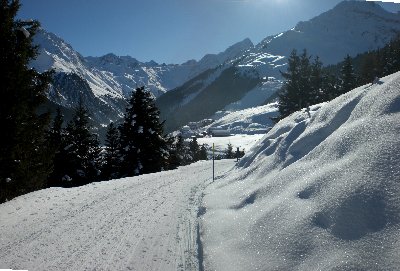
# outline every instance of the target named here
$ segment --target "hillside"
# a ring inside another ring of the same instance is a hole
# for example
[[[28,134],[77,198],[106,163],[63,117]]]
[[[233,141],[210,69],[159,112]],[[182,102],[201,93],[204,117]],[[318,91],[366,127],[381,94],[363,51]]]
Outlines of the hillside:
[[[202,218],[202,232],[204,247],[205,270],[396,270],[400,265],[399,257],[400,251],[400,155],[400,140],[399,136],[400,118],[400,72],[381,79],[380,84],[362,86],[328,103],[312,106],[309,115],[305,110],[297,112],[279,122],[241,161],[233,171],[207,188],[202,207],[207,211]]]
[[[234,160],[216,161],[216,181],[212,182],[212,161],[200,162],[176,170],[92,184],[69,189],[51,188],[23,195],[0,205],[0,229],[2,233],[0,240],[0,268],[39,270],[84,270],[89,269],[140,270],[395,270],[399,267],[400,239],[400,140],[398,136],[400,124],[400,72],[382,79],[380,84],[362,86],[328,103],[313,106],[308,114],[304,109],[282,120],[261,139],[233,169]]]
[[[49,100],[67,110],[72,108],[76,105],[79,98],[83,96],[87,106],[93,114],[94,121],[98,124],[107,124],[112,120],[116,120],[123,114],[126,104],[125,100],[136,87],[145,85],[156,98],[171,89],[175,88],[201,73],[222,64],[229,59],[234,58],[244,50],[254,46],[250,40],[246,39],[231,46],[219,54],[208,54],[198,61],[191,60],[181,64],[159,64],[153,61],[147,62],[142,62],[130,56],[117,56],[111,53],[100,57],[83,57],[66,41],[54,34],[41,29],[35,37],[34,41],[39,47],[39,56],[30,64],[40,72],[53,68],[56,73],[53,84],[50,89]]]
[[[280,88],[282,82],[280,71],[286,71],[287,58],[294,48],[300,53],[306,48],[309,55],[319,56],[324,65],[340,63],[347,54],[353,56],[374,49],[381,48],[400,32],[400,15],[388,12],[378,5],[372,2],[348,1],[343,1],[332,9],[306,22],[300,22],[292,29],[266,38],[254,47],[250,47],[237,57],[232,59],[219,67],[219,73],[203,74],[191,80],[197,84],[185,84],[168,92],[159,98],[158,104],[164,117],[167,121],[167,130],[174,129],[185,124],[190,121],[197,121],[201,118],[210,118],[216,110],[222,110],[232,104],[246,103],[242,99],[257,101],[259,90],[263,93],[263,99],[258,99],[258,104],[253,103],[250,107],[261,105]],[[211,108],[208,107],[201,98],[202,93],[211,93]],[[246,83],[241,86],[239,92],[229,83],[236,79]],[[222,70],[236,70],[233,78],[224,76]],[[265,78],[276,77],[274,84],[265,84]],[[254,75],[249,77],[243,77],[244,73]],[[200,82],[213,82],[204,85]],[[211,86],[219,86],[213,90]],[[200,112],[194,108],[202,108]]]
[[[255,47],[255,50],[266,50],[271,54],[277,54],[288,56],[293,49],[300,51],[306,48],[311,55],[318,55],[321,61],[326,65],[331,64],[335,64],[344,59],[345,55],[355,56],[359,53],[381,48],[400,32],[400,14],[390,13],[374,2],[356,1],[343,1],[332,9],[310,20],[303,22],[299,22],[295,27],[276,36],[268,37]]]
[[[142,62],[130,56],[117,56],[111,53],[100,57],[84,57],[63,39],[42,29],[35,37],[35,42],[40,46],[39,57],[31,65],[40,71],[54,68],[58,74],[54,85],[64,84],[66,79],[71,81],[61,88],[53,87],[50,92],[49,98],[52,103],[62,106],[67,111],[73,107],[80,95],[91,98],[87,105],[91,112],[96,112],[93,117],[96,126],[105,125],[116,120],[123,114],[126,104],[124,100],[135,87],[145,85],[156,97],[168,95],[158,103],[162,113],[167,122],[167,130],[171,131],[188,122],[211,116],[217,111],[236,103],[241,103],[242,99],[254,101],[250,107],[262,105],[267,98],[280,87],[280,70],[285,70],[287,58],[293,48],[300,51],[306,48],[311,55],[318,55],[325,65],[341,62],[346,54],[354,56],[363,52],[381,47],[400,31],[400,15],[387,12],[378,5],[370,2],[344,1],[332,9],[306,22],[300,22],[292,29],[266,38],[255,46],[248,38],[231,46],[221,53],[205,55],[200,61],[190,60],[180,64],[159,64],[154,61]],[[212,96],[215,101],[211,107],[205,107],[202,97]],[[277,77],[275,84],[265,84],[263,78]],[[228,84],[234,80],[241,81],[240,90]],[[264,98],[254,105],[261,91]],[[251,73],[250,77],[243,77],[244,73]],[[172,111],[180,111],[170,117]],[[80,89],[71,86],[86,86]]]

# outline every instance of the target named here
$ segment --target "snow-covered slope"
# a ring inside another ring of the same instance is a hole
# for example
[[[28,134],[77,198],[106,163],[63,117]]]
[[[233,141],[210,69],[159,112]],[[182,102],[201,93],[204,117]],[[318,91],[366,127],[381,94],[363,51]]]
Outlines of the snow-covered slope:
[[[32,271],[55,270],[65,271],[94,270],[133,270],[172,271],[176,270],[195,271],[199,270],[199,260],[201,253],[198,232],[197,216],[204,187],[212,181],[211,160],[180,168],[176,170],[92,184],[70,189],[54,188],[38,191],[19,197],[0,205],[0,269],[28,270]],[[216,177],[232,168],[234,161],[216,161]]]
[[[306,22],[300,22],[292,29],[272,37],[268,37],[256,46],[256,50],[265,50],[271,54],[277,54],[285,56],[289,55],[292,49],[296,49],[300,52],[305,48],[308,50],[309,54],[318,55],[324,64],[335,64],[344,59],[347,54],[354,56],[359,53],[374,49],[381,48],[386,44],[400,32],[400,14],[391,13],[385,10],[379,5],[373,2],[357,1],[343,1],[334,8]]]
[[[205,129],[211,128],[220,127],[226,130],[229,130],[231,134],[264,134],[275,125],[271,119],[279,116],[278,106],[277,102],[266,105],[248,108],[243,110],[233,111],[229,111],[217,112],[216,116],[213,117],[216,119],[211,125],[205,127]],[[219,115],[223,115],[219,118],[217,116]]]
[[[224,93],[223,97],[219,97],[217,110],[231,109],[238,105],[252,104],[247,107],[262,105],[269,96],[265,96],[262,100],[260,95],[271,94],[280,88],[282,81],[280,71],[285,71],[287,59],[293,49],[297,49],[300,55],[305,48],[313,56],[318,55],[324,64],[335,64],[341,62],[347,54],[354,55],[382,47],[400,32],[400,15],[388,12],[378,5],[372,2],[354,1],[344,1],[332,9],[306,22],[300,22],[292,30],[268,37],[254,47],[248,47],[242,54],[232,58],[218,69],[236,69],[234,78],[230,78],[229,82],[242,79],[245,73],[254,75],[250,79],[258,78],[257,84],[248,84],[242,87],[240,92],[232,93],[232,87],[228,85],[226,77],[217,76],[213,73],[203,74],[191,84],[186,84],[167,93],[165,98],[168,102],[160,101],[161,112],[166,116],[170,116],[172,111],[179,110],[178,117],[172,116],[166,123],[174,129],[191,121],[197,121],[199,117],[209,118],[216,112],[207,112],[208,108],[200,99],[193,99],[194,96],[199,97],[201,93],[210,91],[209,85],[218,85],[218,90],[212,91]],[[265,83],[263,78],[274,77],[278,79],[271,83]],[[200,113],[192,110],[195,106],[207,109]],[[212,84],[203,85],[196,83],[200,81],[211,81]],[[188,99],[191,99],[191,106],[185,108]],[[236,109],[246,109],[242,106]]]
[[[27,194],[0,205],[0,268],[39,270],[313,270],[397,270],[400,265],[400,139],[400,72],[382,79],[382,84],[358,88],[328,103],[313,106],[309,112],[298,112],[281,121],[232,169],[233,160],[216,161],[216,180],[211,184],[211,161],[201,162],[176,170],[92,184],[71,189],[51,188]]]
[[[240,162],[237,168],[207,188],[203,203],[206,212],[202,217],[202,229],[204,249],[205,270],[397,270],[400,265],[400,80],[400,72],[382,79],[382,84],[362,86],[327,103],[313,106],[309,113],[304,110],[293,114],[278,123]]]

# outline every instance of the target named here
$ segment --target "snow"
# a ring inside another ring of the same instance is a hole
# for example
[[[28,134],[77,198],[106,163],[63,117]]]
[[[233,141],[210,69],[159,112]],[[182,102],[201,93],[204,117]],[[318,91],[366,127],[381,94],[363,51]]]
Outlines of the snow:
[[[211,124],[205,128],[220,127],[224,129],[228,130],[233,134],[265,134],[274,124],[270,118],[278,116],[278,103],[272,103],[267,105],[253,107],[241,110],[235,111],[227,111],[217,112],[214,118],[218,119]]]
[[[231,104],[226,106],[224,109],[230,111],[237,110],[241,110],[249,108],[263,105],[267,99],[282,87],[282,82],[278,80],[271,79],[266,82],[262,82],[261,84],[256,86],[253,90],[251,90],[240,100]]]
[[[300,22],[292,29],[266,38],[261,42],[254,46],[250,40],[246,39],[233,45],[223,52],[204,56],[200,61],[190,60],[182,64],[158,64],[153,61],[143,63],[130,56],[117,56],[111,53],[101,57],[83,57],[66,42],[55,35],[42,30],[35,36],[35,43],[40,45],[39,57],[30,64],[41,72],[53,67],[56,72],[71,73],[76,73],[88,83],[94,97],[94,104],[105,104],[111,107],[106,109],[91,108],[102,124],[107,124],[110,118],[115,121],[118,116],[122,116],[125,108],[124,98],[129,97],[132,90],[141,85],[146,85],[154,95],[158,97],[168,91],[184,85],[190,79],[210,69],[236,67],[242,73],[252,72],[248,76],[266,77],[273,76],[281,79],[280,71],[285,71],[287,59],[294,47],[300,52],[306,47],[309,54],[314,56],[318,55],[324,64],[334,64],[342,60],[347,53],[354,56],[365,51],[383,47],[400,29],[400,20],[398,14],[387,12],[375,4],[359,1],[345,1],[334,8],[306,22]],[[256,106],[262,104],[268,96],[278,89],[279,85],[269,85],[263,83],[246,95],[245,99],[228,106],[229,110]],[[73,105],[64,103],[72,97],[68,92],[58,93],[54,89],[49,97],[52,101],[67,107],[73,107]],[[200,82],[204,86],[209,85],[219,78],[218,71],[207,76],[202,74]],[[193,100],[204,88],[196,92],[184,93],[180,101],[182,106]]]
[[[0,205],[0,268],[39,270],[199,270],[197,234],[197,217],[203,190],[212,180],[212,163],[209,161],[196,163],[176,170],[105,182],[95,183],[80,187],[67,189],[59,188],[50,188],[25,195]],[[233,167],[234,162],[230,160],[216,161],[216,173],[217,177]]]
[[[310,107],[310,118],[305,109],[281,121],[269,131],[225,178],[219,180],[206,188],[203,205],[206,210],[201,223],[205,270],[397,270],[400,264],[400,138],[400,72],[382,79],[382,84],[362,86],[325,104]]]
[[[327,103],[319,104],[295,113],[281,121],[259,140],[255,138],[251,148],[235,167],[234,160],[216,161],[216,181],[212,182],[211,161],[199,162],[176,170],[91,184],[71,189],[51,188],[27,194],[0,205],[0,268],[39,270],[277,270],[397,270],[400,265],[400,147],[400,72],[381,79],[380,84],[362,86]],[[238,134],[241,145],[249,136]]]
[[[295,48],[300,52],[305,48],[307,48],[308,53],[314,56],[318,55],[324,64],[335,64],[342,61],[347,54],[354,56],[362,52],[381,48],[393,38],[396,32],[400,30],[400,17],[396,14],[387,11],[377,4],[360,1],[342,1],[334,8],[306,22],[299,22],[295,27],[288,31],[284,32],[278,36],[266,37],[257,47],[261,49],[266,48],[270,54],[277,54],[285,56],[289,56],[291,51]]]
[[[227,144],[232,144],[233,150],[234,152],[238,146],[241,152],[243,150],[246,152],[252,148],[265,134],[258,134],[248,135],[242,134],[233,135],[228,137],[210,137],[198,138],[197,141],[200,146],[206,144],[211,147],[214,143],[216,154],[222,154],[227,148]]]

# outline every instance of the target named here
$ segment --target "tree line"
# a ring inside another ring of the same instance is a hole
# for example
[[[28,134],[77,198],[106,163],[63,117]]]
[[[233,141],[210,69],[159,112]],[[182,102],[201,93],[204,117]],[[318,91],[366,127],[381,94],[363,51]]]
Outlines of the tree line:
[[[288,59],[288,67],[286,72],[281,73],[285,81],[279,92],[279,105],[280,119],[284,118],[294,112],[306,107],[323,102],[329,101],[359,86],[373,82],[375,78],[379,78],[391,74],[400,70],[400,36],[399,36],[380,49],[360,54],[352,59],[348,54],[340,64],[324,67],[317,55],[314,59],[304,50],[300,55],[294,49]]]
[[[58,109],[49,132],[48,141],[55,153],[53,170],[49,178],[49,185],[56,186],[76,186],[85,184],[95,181],[126,177],[172,169],[198,161],[207,159],[207,151],[204,145],[200,147],[195,139],[187,143],[179,136],[175,138],[164,134],[163,129],[163,123],[159,119],[159,111],[155,105],[153,95],[142,86],[133,91],[121,124],[110,123],[107,129],[105,144],[101,148],[97,135],[90,131],[94,129],[90,124],[89,113],[81,102],[76,108],[72,120],[71,119],[63,129],[63,116]]]
[[[39,107],[47,101],[46,93],[54,75],[53,71],[41,73],[29,67],[29,62],[37,57],[38,47],[33,45],[33,38],[40,25],[38,21],[24,21],[14,19],[21,5],[18,0],[3,0],[0,5],[0,80],[1,84],[0,95],[0,121],[2,125],[0,136],[0,203],[20,195],[51,186],[64,186],[68,187],[86,184],[90,182],[137,175],[171,169],[203,159],[207,159],[206,146],[199,146],[194,138],[189,144],[181,138],[172,138],[163,133],[163,123],[159,119],[159,112],[154,103],[154,97],[143,87],[138,88],[132,92],[124,117],[120,125],[110,124],[107,131],[105,146],[100,146],[98,137],[92,130],[89,113],[81,99],[74,111],[72,119],[65,124],[60,108],[52,121],[50,112],[39,113]]]

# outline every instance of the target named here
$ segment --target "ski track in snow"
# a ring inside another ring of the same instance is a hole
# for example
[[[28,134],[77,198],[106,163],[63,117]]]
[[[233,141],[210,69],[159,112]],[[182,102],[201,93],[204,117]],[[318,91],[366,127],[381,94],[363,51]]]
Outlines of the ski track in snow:
[[[199,270],[198,247],[198,227],[197,216],[201,203],[204,189],[212,180],[211,161],[197,163],[175,170],[106,182],[94,183],[81,187],[68,189],[58,188],[47,189],[21,196],[0,206],[0,268],[6,268],[36,270]],[[234,160],[216,161],[216,177],[232,168]]]

